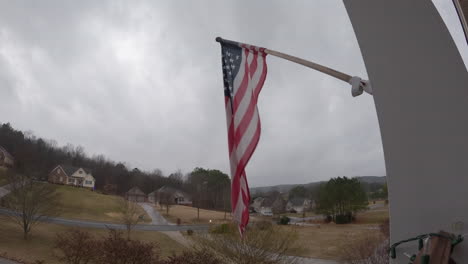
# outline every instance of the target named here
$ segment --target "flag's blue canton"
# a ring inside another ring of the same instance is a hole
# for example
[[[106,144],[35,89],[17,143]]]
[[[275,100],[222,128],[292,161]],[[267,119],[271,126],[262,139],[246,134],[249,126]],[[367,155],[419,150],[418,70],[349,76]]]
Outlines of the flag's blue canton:
[[[222,43],[222,63],[223,69],[224,87],[224,91],[225,95],[231,99],[234,93],[234,86],[233,84],[235,77],[239,71],[242,60],[242,48],[234,45]]]

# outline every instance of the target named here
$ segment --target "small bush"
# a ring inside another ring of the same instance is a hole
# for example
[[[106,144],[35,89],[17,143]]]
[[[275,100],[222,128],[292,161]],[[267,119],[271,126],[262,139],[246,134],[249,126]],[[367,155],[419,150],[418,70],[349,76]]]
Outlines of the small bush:
[[[290,218],[286,216],[281,216],[278,222],[278,224],[283,225],[288,225],[290,221]]]
[[[148,264],[159,263],[159,253],[157,249],[157,245],[153,243],[149,243],[123,238],[122,232],[110,229],[107,237],[100,239],[95,239],[87,232],[76,230],[72,230],[56,236],[55,247],[60,252],[56,256],[61,263],[74,264],[86,264],[90,263],[97,264]]]
[[[344,254],[345,263],[352,264],[388,264],[390,258],[388,252],[389,244],[389,240],[384,238],[378,234],[370,235],[368,235],[360,238],[350,243],[342,249]]]
[[[54,248],[58,250],[59,254],[56,255],[59,261],[64,263],[71,264],[85,264],[90,262],[94,258],[96,251],[96,243],[92,236],[87,232],[76,229],[72,229],[64,233],[57,235],[55,241]]]
[[[159,252],[157,252],[157,245],[153,243],[149,243],[133,240],[125,239],[120,231],[110,230],[108,236],[102,240],[98,242],[98,252],[95,263],[98,264],[138,264],[157,263],[159,258]]]
[[[300,252],[300,246],[297,242],[297,233],[295,229],[291,228],[280,228],[274,225],[272,229],[266,230],[261,230],[257,228],[250,228],[241,239],[238,232],[230,234],[200,234],[196,239],[195,248],[202,251],[211,252],[225,263],[254,264],[285,264],[283,263],[293,264],[297,261],[295,257],[290,256],[292,251]]]
[[[192,236],[194,232],[193,230],[189,229],[187,231],[187,235]]]

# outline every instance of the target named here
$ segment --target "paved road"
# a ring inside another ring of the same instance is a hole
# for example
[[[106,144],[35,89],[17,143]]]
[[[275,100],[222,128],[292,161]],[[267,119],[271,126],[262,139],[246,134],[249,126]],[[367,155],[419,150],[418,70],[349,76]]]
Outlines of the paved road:
[[[0,264],[18,264],[20,263],[11,260],[5,259],[0,257]]]
[[[44,219],[41,221],[52,223],[70,226],[85,227],[106,229],[109,228],[122,230],[126,229],[124,225],[111,223],[93,221],[72,219],[68,219],[56,217],[49,217]],[[143,224],[139,224],[134,226],[134,230],[153,231],[185,231],[190,229],[193,230],[208,230],[209,226],[207,225],[179,225],[181,226],[173,225],[161,225]],[[14,213],[10,210],[0,208],[0,214],[6,215]]]

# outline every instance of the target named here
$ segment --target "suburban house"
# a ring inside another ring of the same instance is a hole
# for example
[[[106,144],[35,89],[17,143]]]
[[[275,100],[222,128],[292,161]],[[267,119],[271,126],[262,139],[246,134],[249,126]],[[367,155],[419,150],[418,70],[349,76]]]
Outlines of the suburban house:
[[[271,216],[274,214],[284,213],[285,212],[286,202],[281,196],[282,195],[276,195],[278,196],[261,197],[257,197],[250,206],[252,210],[263,215],[267,216]]]
[[[15,160],[12,155],[1,146],[0,147],[0,167],[8,167],[10,168],[14,166],[14,162]]]
[[[253,212],[260,212],[260,210],[262,203],[264,199],[263,197],[258,197],[254,199],[250,206],[250,211]]]
[[[311,199],[299,198],[294,198],[292,199],[291,199],[287,202],[286,209],[287,212],[299,213],[303,213],[305,209],[306,210],[310,210],[315,208],[315,201],[309,200]]]
[[[184,205],[192,205],[191,196],[186,193],[178,189],[170,187],[171,186],[163,186],[157,190],[152,192],[148,195],[148,201],[153,203],[160,204],[162,199],[169,199],[173,204]]]
[[[80,167],[76,167],[65,165],[59,165],[53,169],[49,174],[48,180],[50,183],[67,185],[83,187],[94,189],[95,185],[95,179],[92,175],[90,170]]]
[[[147,200],[147,195],[141,190],[137,187],[135,186],[125,193],[125,199],[135,202],[146,202]]]

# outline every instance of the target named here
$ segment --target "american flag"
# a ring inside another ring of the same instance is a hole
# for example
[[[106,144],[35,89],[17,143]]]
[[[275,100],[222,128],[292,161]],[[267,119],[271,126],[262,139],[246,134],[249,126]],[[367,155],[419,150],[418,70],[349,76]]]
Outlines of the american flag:
[[[233,219],[238,223],[241,236],[244,232],[249,220],[249,209],[250,195],[245,170],[247,164],[256,147],[260,137],[261,126],[257,106],[257,99],[265,80],[267,72],[266,57],[265,49],[243,44],[227,43],[221,42],[224,85],[225,105],[228,135],[229,154],[231,171],[231,200]]]

